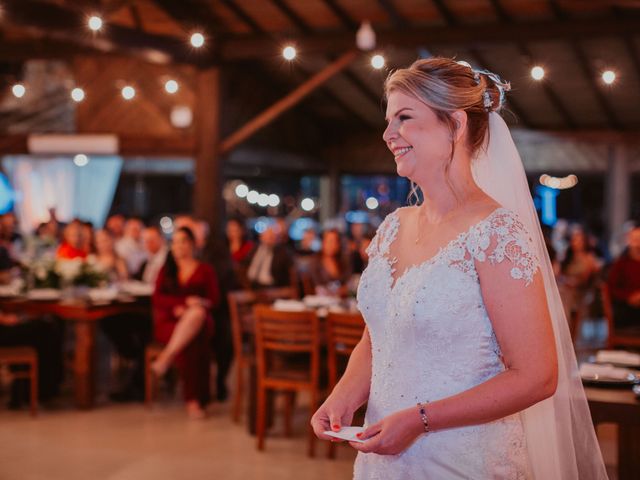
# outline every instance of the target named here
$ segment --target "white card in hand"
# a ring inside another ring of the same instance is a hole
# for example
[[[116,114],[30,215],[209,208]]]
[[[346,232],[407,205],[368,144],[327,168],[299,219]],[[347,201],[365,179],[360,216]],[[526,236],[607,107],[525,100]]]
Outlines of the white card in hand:
[[[365,441],[358,438],[356,434],[365,431],[364,427],[351,426],[347,427],[342,427],[341,430],[336,432],[332,431],[325,431],[324,433],[329,436],[348,441],[358,442],[362,443]]]

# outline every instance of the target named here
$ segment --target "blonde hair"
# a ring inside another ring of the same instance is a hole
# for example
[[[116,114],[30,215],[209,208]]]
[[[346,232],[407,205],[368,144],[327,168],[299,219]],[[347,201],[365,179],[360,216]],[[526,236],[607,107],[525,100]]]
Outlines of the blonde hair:
[[[394,71],[387,78],[384,85],[384,95],[386,100],[392,91],[398,91],[417,98],[433,110],[440,122],[447,126],[451,134],[451,153],[449,161],[445,166],[445,173],[450,189],[456,194],[449,180],[448,173],[454,156],[455,146],[453,139],[458,126],[452,115],[456,110],[464,110],[467,115],[467,124],[466,145],[472,158],[479,149],[486,147],[488,136],[489,112],[500,110],[504,102],[504,92],[510,88],[508,83],[503,82],[498,76],[490,72],[473,70],[468,64],[443,57],[416,60],[410,67]],[[413,182],[409,197],[419,203],[418,188]]]

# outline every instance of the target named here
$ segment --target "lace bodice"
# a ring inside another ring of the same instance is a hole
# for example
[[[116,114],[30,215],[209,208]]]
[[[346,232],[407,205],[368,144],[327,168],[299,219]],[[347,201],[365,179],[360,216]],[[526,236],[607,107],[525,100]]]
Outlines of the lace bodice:
[[[399,410],[413,406],[418,402],[433,401],[459,393],[483,382],[504,370],[500,349],[485,307],[475,262],[510,263],[511,280],[530,284],[538,267],[529,236],[521,222],[509,210],[499,208],[460,234],[429,259],[409,268],[394,281],[395,258],[390,258],[390,248],[400,228],[400,215],[396,210],[382,223],[369,247],[369,265],[362,275],[358,291],[358,304],[368,326],[372,351],[372,377],[366,422],[373,423]],[[399,456],[359,455],[356,462],[355,479],[470,478],[530,478],[530,472],[520,416],[514,415],[488,424],[436,432],[421,438]]]

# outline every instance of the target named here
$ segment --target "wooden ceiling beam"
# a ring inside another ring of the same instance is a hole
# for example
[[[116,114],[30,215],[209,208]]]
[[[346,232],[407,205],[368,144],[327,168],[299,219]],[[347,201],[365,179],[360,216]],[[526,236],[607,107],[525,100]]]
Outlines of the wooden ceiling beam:
[[[573,37],[569,39],[569,44],[573,53],[576,58],[590,89],[601,109],[604,113],[611,128],[616,129],[621,129],[622,127],[612,107],[603,91],[602,87],[598,85],[595,79],[597,72],[594,71],[587,56],[579,43],[578,38]],[[569,23],[569,16],[555,0],[549,0],[548,5],[558,20]],[[620,30],[618,34],[627,35],[630,33]],[[573,23],[577,20],[570,20]],[[620,22],[624,19],[618,19]]]
[[[334,0],[322,0],[323,2],[341,22],[347,29],[353,31],[357,31],[358,27],[358,23],[351,17],[345,9]]]
[[[324,86],[319,89],[319,94],[325,97],[328,101],[328,103],[337,105],[345,113],[354,119],[361,125],[369,129],[371,128],[371,124],[352,108],[339,98],[330,90]],[[223,0],[223,3],[242,21],[255,32],[265,32],[261,25],[254,20],[246,11],[236,4],[234,0]],[[310,75],[309,71],[304,73]]]
[[[312,33],[312,29],[301,16],[296,13],[284,0],[270,0],[289,20],[292,23],[296,26],[296,28],[305,34],[309,34]]]
[[[524,42],[579,38],[592,38],[625,34],[635,34],[640,28],[640,19],[631,17],[621,19],[607,18],[575,19],[568,22],[557,20],[532,22],[513,24],[454,24],[438,27],[413,26],[401,29],[376,29],[378,45],[414,48],[427,44],[434,45],[445,45],[488,44],[512,42],[515,37]],[[229,61],[273,55],[273,49],[269,36],[262,34],[254,34],[222,40],[219,46],[219,53],[222,59]],[[298,36],[294,39],[301,49],[308,53],[338,54],[353,47],[355,40],[352,31],[342,32],[317,32]]]
[[[358,56],[358,52],[354,50],[350,50],[344,54],[335,61],[313,76],[286,96],[275,103],[248,122],[243,126],[223,140],[220,150],[222,154],[227,153],[262,128],[267,125],[283,113],[291,108],[316,89],[353,62]]]
[[[227,29],[222,22],[207,3],[199,0],[152,0],[154,4],[163,11],[180,26],[188,32],[194,29],[198,29],[205,30],[201,33],[218,34],[222,33]]]
[[[401,15],[396,8],[392,0],[378,0],[378,4],[383,8],[391,20],[395,27],[399,28],[403,28],[408,26],[408,20]]]
[[[127,53],[153,63],[169,63],[173,61],[195,63],[211,60],[210,56],[192,53],[184,40],[169,36],[146,33],[133,29],[111,24],[105,26],[104,31],[94,34],[86,28],[86,19],[83,12],[40,0],[3,0],[4,17],[0,21],[20,26],[37,39],[49,41],[66,42],[97,51]]]
[[[572,129],[576,128],[576,122],[562,101],[560,97],[551,86],[548,82],[543,80],[539,84],[549,101],[560,114],[568,128]],[[496,15],[501,22],[506,24],[510,24],[514,23],[511,15],[505,9],[500,0],[491,0],[491,3]],[[524,42],[517,40],[516,44],[521,54],[526,57],[529,61],[533,60],[532,52]]]

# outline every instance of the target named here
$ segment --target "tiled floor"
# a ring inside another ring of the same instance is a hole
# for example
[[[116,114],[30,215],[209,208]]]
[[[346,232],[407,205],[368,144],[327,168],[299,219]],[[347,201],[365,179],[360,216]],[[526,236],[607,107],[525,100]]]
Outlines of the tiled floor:
[[[191,421],[187,419],[180,405],[164,403],[150,412],[139,404],[105,406],[87,413],[71,410],[44,412],[36,419],[31,419],[27,412],[10,412],[0,409],[0,480],[81,480],[210,479],[220,480],[279,479],[350,479],[354,455],[348,446],[338,448],[337,460],[326,460],[324,442],[318,442],[318,451],[315,459],[307,458],[303,418],[298,419],[295,438],[286,439],[276,434],[268,439],[265,452],[256,452],[254,437],[249,436],[244,426],[232,423],[226,409],[219,405],[214,407],[212,416],[204,421]]]

